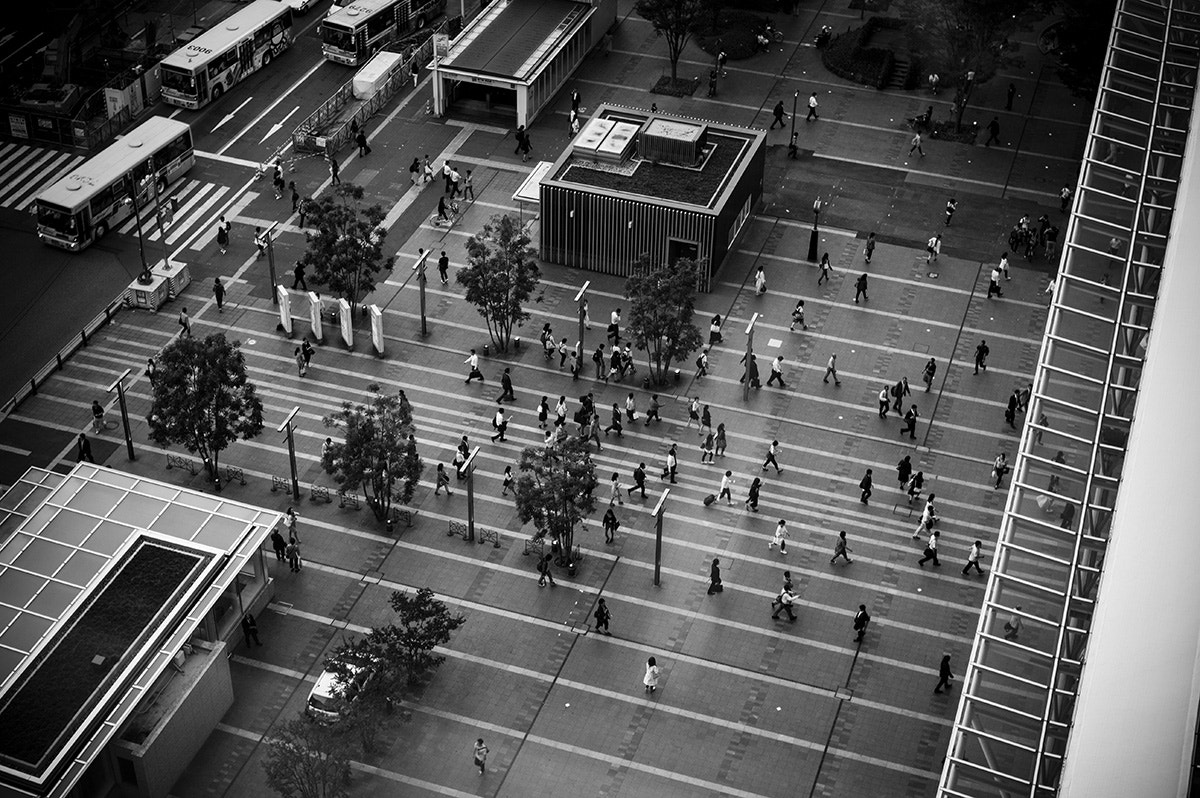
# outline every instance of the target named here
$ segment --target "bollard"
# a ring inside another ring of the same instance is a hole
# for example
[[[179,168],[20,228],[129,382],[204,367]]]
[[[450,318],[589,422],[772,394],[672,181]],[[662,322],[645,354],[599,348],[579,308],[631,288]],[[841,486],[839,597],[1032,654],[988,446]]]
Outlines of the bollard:
[[[483,347],[483,355],[486,357],[490,355],[490,345],[486,343]]]

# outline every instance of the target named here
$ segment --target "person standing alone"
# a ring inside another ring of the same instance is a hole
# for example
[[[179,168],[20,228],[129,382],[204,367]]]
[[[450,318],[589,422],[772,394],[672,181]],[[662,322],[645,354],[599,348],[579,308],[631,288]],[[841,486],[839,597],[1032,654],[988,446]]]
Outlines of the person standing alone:
[[[808,112],[806,118],[806,122],[815,119],[819,120],[819,116],[817,112],[818,104],[816,93],[812,92],[808,101]]]

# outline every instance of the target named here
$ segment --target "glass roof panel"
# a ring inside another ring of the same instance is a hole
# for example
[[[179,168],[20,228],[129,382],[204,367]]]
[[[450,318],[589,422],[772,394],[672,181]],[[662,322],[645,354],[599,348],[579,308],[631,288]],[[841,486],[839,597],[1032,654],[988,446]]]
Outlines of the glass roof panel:
[[[52,617],[59,617],[70,605],[82,590],[80,588],[58,582],[48,582],[27,609],[33,612]]]
[[[163,500],[133,493],[129,493],[121,500],[108,516],[110,520],[119,521],[134,527],[143,528],[151,528],[152,521],[167,507],[167,502]]]
[[[236,541],[240,538],[245,529],[244,522],[213,515],[192,540],[197,543],[227,550],[235,545]]]
[[[150,528],[160,533],[187,540],[192,538],[195,533],[207,520],[207,513],[190,507],[173,504],[162,513],[154,522]]]

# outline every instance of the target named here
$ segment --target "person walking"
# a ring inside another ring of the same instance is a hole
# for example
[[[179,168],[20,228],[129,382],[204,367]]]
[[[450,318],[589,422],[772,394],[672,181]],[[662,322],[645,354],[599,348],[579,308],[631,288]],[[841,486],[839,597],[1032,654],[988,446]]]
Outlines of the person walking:
[[[889,386],[885,385],[881,389],[878,395],[879,408],[878,413],[880,419],[886,419],[890,408]]]
[[[647,661],[645,673],[643,681],[645,692],[650,693],[655,692],[659,682],[661,674],[655,658],[656,657],[650,656]]]
[[[469,199],[473,202],[475,199],[475,195],[473,187],[473,181],[472,170],[468,169],[463,179],[463,199]]]
[[[436,468],[435,481],[435,495],[440,495],[441,489],[445,489],[447,496],[453,495],[450,485],[450,480],[443,463],[438,463]]]
[[[870,300],[867,295],[868,279],[868,275],[864,273],[857,278],[855,285],[855,293],[854,302],[858,305],[860,295],[865,300]]]
[[[641,492],[643,501],[646,497],[645,483],[646,477],[646,464],[641,461],[632,473],[633,481],[633,485],[627,489],[627,495],[631,497],[633,492],[637,490]]]
[[[848,553],[852,551],[848,546],[845,531],[841,531],[835,541],[834,554],[829,563],[832,564],[840,557],[844,558],[847,564],[854,562],[848,557]]]
[[[297,261],[293,270],[294,279],[292,289],[293,290],[299,289],[307,292],[308,288],[306,282],[306,270],[303,262]]]
[[[780,388],[785,389],[787,387],[783,379],[783,363],[784,359],[782,355],[778,355],[772,362],[770,367],[771,373],[766,384],[769,388],[773,383],[778,382]]]
[[[1004,416],[1006,422],[1011,428],[1015,429],[1015,418],[1020,406],[1019,394],[1019,390],[1016,388],[1009,398],[1006,407]]]
[[[479,770],[480,775],[484,775],[486,770],[486,761],[489,750],[485,744],[483,738],[478,738],[474,744],[473,757],[474,764]]]
[[[700,379],[707,375],[708,371],[708,347],[704,347],[697,357],[695,362],[697,367],[696,379]]]
[[[263,646],[258,635],[258,627],[255,618],[248,610],[243,616],[240,623],[241,629],[243,633],[246,645],[248,648],[253,640],[254,645]]]
[[[908,501],[911,504],[914,499],[920,496],[923,489],[924,479],[923,471],[917,471],[910,480],[907,491]]]
[[[784,611],[787,613],[789,622],[795,622],[797,619],[793,609],[794,604],[799,600],[799,596],[794,590],[789,575],[784,586],[778,596],[772,603],[773,611],[771,617],[774,620],[779,620],[779,612]]]
[[[544,395],[541,399],[538,406],[538,412],[539,428],[546,429],[549,413],[548,396]]]
[[[978,374],[981,367],[986,373],[987,367],[986,362],[987,358],[990,353],[990,349],[987,345],[985,339],[981,339],[974,352],[974,374]]]
[[[303,378],[306,373],[306,366],[303,353],[300,347],[296,346],[294,352],[294,359],[297,365],[299,378]]]
[[[912,440],[916,440],[915,429],[920,415],[916,405],[912,404],[909,409],[905,414],[904,419],[904,425],[900,431],[901,435],[907,432]]]
[[[837,356],[834,352],[827,361],[827,368],[823,379],[823,383],[827,384],[830,376],[834,377],[835,386],[840,386],[840,380],[837,375],[836,362]]]
[[[469,372],[467,377],[464,382],[468,384],[474,379],[478,379],[480,382],[484,382],[484,377],[478,368],[479,360],[477,353],[475,349],[470,349],[470,355],[463,362],[469,366]]]
[[[492,421],[492,425],[496,432],[491,438],[491,442],[496,442],[498,438],[499,442],[506,442],[505,436],[508,422],[504,412],[504,407],[498,403],[498,407],[495,415]]]
[[[218,309],[219,313],[223,313],[223,305],[225,294],[225,288],[221,281],[221,278],[218,276],[214,278],[212,290]]]
[[[912,539],[918,540],[922,534],[930,534],[934,526],[939,519],[934,503],[937,494],[931,493],[927,500],[920,516],[918,524],[913,533]]]
[[[611,614],[606,603],[605,599],[601,597],[598,600],[596,609],[593,614],[595,621],[595,628],[597,632],[607,636],[611,636],[609,625],[611,618]]]
[[[820,118],[817,112],[818,106],[818,102],[816,93],[812,92],[808,100],[808,111],[805,122]]]
[[[867,630],[871,617],[867,611],[865,604],[860,604],[858,611],[855,615],[853,621],[853,627],[856,631],[855,642],[861,642]]]
[[[685,427],[690,429],[693,422],[697,424],[698,434],[701,428],[700,419],[700,409],[701,405],[699,396],[695,396],[689,404],[688,411],[688,421]]]
[[[746,508],[753,512],[758,512],[758,507],[762,483],[760,478],[755,477],[749,487],[748,494],[745,504]]]
[[[942,234],[938,233],[930,237],[927,242],[927,264],[937,261],[940,254]]]
[[[779,452],[780,446],[778,439],[774,439],[769,445],[767,454],[762,466],[763,471],[767,470],[768,466],[773,466],[776,470],[778,475],[782,473],[782,469],[778,463],[777,456]]]
[[[783,103],[780,99],[773,108],[773,114],[774,118],[769,128],[772,131],[777,125],[782,129],[785,125],[784,121],[786,116]]]
[[[945,210],[946,216],[945,215],[944,225],[948,227],[950,225],[953,215],[957,211],[958,201],[954,198],[950,198],[946,204]]]
[[[1003,298],[1003,294],[999,283],[1001,271],[998,265],[991,269],[989,283],[986,298],[990,300],[993,295]]]
[[[676,484],[677,468],[678,464],[677,453],[677,444],[673,443],[667,453],[665,460],[665,466],[660,478],[665,479],[669,476],[671,484]]]
[[[523,162],[527,162],[530,154],[531,154],[531,139],[527,131],[522,136],[519,146]]]
[[[721,316],[717,313],[710,322],[710,330],[709,345],[710,347],[718,345],[724,340],[721,331],[722,323]]]
[[[661,407],[661,403],[657,394],[652,394],[645,423],[645,426],[649,426],[651,421],[654,420],[661,423],[661,418],[659,414]]]
[[[448,285],[448,279],[449,259],[445,250],[442,250],[439,258],[437,262],[437,268],[442,286]]]
[[[859,486],[861,492],[860,497],[860,502],[865,505],[868,505],[869,499],[873,492],[873,470],[868,468],[860,481]]]
[[[615,504],[619,503],[622,507],[624,503],[621,495],[622,485],[620,484],[619,473],[614,471],[611,475],[610,482],[610,500],[609,504],[610,508]]]
[[[724,422],[717,425],[714,442],[714,451],[715,455],[724,457],[727,444],[726,432]]]
[[[824,252],[819,263],[819,275],[817,283],[818,287],[824,282],[828,282],[831,278],[830,276],[832,269],[829,257],[829,252]]]
[[[932,560],[935,567],[940,567],[940,563],[937,552],[938,542],[940,535],[939,531],[933,530],[930,534],[923,552],[923,556],[918,560],[918,564],[923,567],[926,561]]]
[[[699,433],[702,436],[708,435],[712,433],[712,420],[710,408],[709,404],[704,404],[702,410],[700,422]]]
[[[979,565],[979,559],[981,555],[981,550],[982,544],[980,540],[975,540],[969,550],[966,563],[961,571],[964,576],[969,575],[969,570],[973,567],[978,575],[983,575],[983,572]]]
[[[897,464],[896,471],[900,489],[903,490],[911,477],[913,469],[911,462],[911,456],[905,455]]]
[[[922,375],[922,379],[926,386],[925,392],[930,392],[936,374],[937,368],[935,359],[931,357],[924,367]]]
[[[804,330],[808,329],[805,319],[805,300],[798,299],[795,307],[792,312],[792,320],[788,331],[794,331],[796,325],[800,324]]]
[[[772,539],[768,544],[768,548],[772,550],[776,547],[778,547],[781,555],[786,556],[786,540],[788,533],[785,519],[780,519],[775,529]]]
[[[216,239],[219,251],[221,255],[225,255],[229,244],[229,232],[230,226],[226,221],[224,216],[221,216],[217,224],[216,235]]]
[[[1016,95],[1016,89],[1015,84],[1010,82],[1006,94],[1006,102],[1005,111],[1012,111],[1013,102]]]
[[[731,488],[735,481],[732,477],[732,472],[728,469],[722,477],[717,499],[725,498],[729,506],[733,505]]]
[[[78,462],[82,462],[95,463],[90,442],[85,433],[81,432],[78,436],[77,442],[78,448]]]
[[[865,262],[869,264],[871,261],[876,244],[875,232],[870,232],[865,245]]]
[[[919,131],[914,131],[914,133],[908,155],[911,156],[914,151],[918,151],[921,157],[925,157],[922,146],[922,137]]]
[[[761,389],[761,384],[759,378],[759,373],[757,359],[754,354],[749,354],[749,357],[743,355],[739,362],[746,364],[743,375],[739,379],[739,383],[743,383],[748,379],[750,385],[756,389]]]
[[[994,116],[992,120],[987,124],[986,129],[989,134],[984,146],[989,148],[994,141],[997,145],[1001,143],[999,138],[1000,130],[1000,125],[998,117]]]
[[[153,356],[147,357],[147,363],[145,371],[145,375],[152,388],[152,389],[156,386],[157,368],[156,362]]]
[[[1073,192],[1068,183],[1064,183],[1059,192],[1060,206],[1060,212],[1065,213],[1069,212]]]
[[[713,433],[710,431],[705,437],[700,446],[701,452],[701,464],[714,462],[714,449],[715,445]]]
[[[767,287],[767,282],[764,267],[759,264],[754,278],[755,290],[757,296],[761,296],[766,293]]]
[[[1022,621],[1020,614],[1022,607],[1017,605],[1006,622],[1003,627],[1005,633],[1004,638],[1007,640],[1016,640],[1021,629]]]
[[[315,351],[306,337],[302,341],[300,348],[301,356],[303,360],[304,372],[307,373],[313,356]]]
[[[939,668],[939,680],[934,690],[935,693],[941,693],[944,686],[948,691],[951,687],[950,683],[954,677],[950,666],[951,654],[945,653],[942,658]]]
[[[614,535],[620,524],[612,507],[610,501],[610,505],[606,512],[602,522],[603,528],[605,535],[605,544],[612,544],[614,541]],[[619,492],[620,487],[618,484],[617,488]]]
[[[546,554],[539,560],[537,568],[539,573],[538,586],[543,588],[548,580],[551,587],[556,586],[551,570],[552,554]]]
[[[710,584],[707,591],[707,595],[723,592],[723,585],[720,573],[720,562],[718,558],[713,558],[710,570]]]
[[[782,599],[784,592],[789,593],[793,591],[792,577],[790,571],[785,570],[783,573],[784,579],[783,585],[779,593],[772,601],[771,606],[773,619],[782,608]]]
[[[515,395],[513,389],[513,385],[510,371],[510,367],[505,367],[501,377],[502,394],[497,398],[497,402],[510,401],[515,402]]]
[[[181,329],[181,337],[192,338],[192,327],[191,320],[186,307],[183,307],[180,313],[177,321]]]
[[[1009,469],[1007,462],[1006,454],[1002,452],[995,458],[991,473],[994,483],[993,487],[997,489],[1001,487],[1002,481]]]
[[[340,172],[340,167],[336,158],[331,156],[328,158],[329,166],[329,170],[331,178],[331,182],[333,185],[337,185],[341,183],[339,174]]]
[[[902,408],[902,402],[906,396],[912,395],[906,377],[902,377],[890,390],[891,395],[894,401],[893,408],[896,413],[900,413]]]
[[[354,140],[358,148],[358,153],[359,157],[364,157],[370,154],[371,148],[368,143],[366,135],[364,130],[360,129],[355,136]]]

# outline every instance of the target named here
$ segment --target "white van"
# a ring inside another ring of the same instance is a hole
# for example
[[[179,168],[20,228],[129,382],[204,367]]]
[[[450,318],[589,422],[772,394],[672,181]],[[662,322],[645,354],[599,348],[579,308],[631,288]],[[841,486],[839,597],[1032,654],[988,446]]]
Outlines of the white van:
[[[306,714],[321,723],[334,723],[340,720],[347,704],[355,700],[371,676],[371,671],[363,665],[347,664],[347,668],[351,675],[349,682],[344,681],[342,676],[328,669],[323,671],[311,691],[305,709]]]

